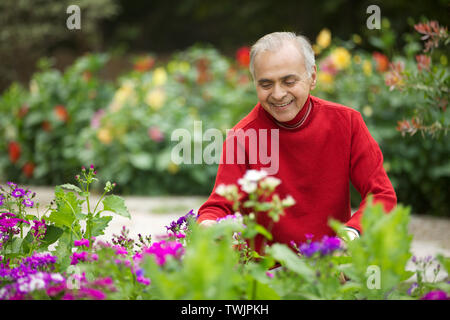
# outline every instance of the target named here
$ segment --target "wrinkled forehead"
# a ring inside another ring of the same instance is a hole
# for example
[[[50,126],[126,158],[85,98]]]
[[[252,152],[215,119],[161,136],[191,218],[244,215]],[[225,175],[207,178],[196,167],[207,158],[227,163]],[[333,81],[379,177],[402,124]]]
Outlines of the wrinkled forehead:
[[[290,74],[295,74],[300,77],[306,72],[304,57],[299,47],[291,42],[284,42],[281,47],[260,52],[255,56],[254,63],[255,80],[257,81],[261,78],[274,79],[278,79]]]

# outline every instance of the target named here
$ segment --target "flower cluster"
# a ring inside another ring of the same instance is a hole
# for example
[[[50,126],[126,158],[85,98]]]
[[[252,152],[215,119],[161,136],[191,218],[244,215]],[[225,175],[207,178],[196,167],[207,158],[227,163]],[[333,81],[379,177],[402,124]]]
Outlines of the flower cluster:
[[[7,184],[10,188],[9,192],[6,192],[6,198],[4,194],[0,193],[0,206],[4,205],[5,200],[7,200],[9,195],[10,196],[15,200],[26,207],[31,208],[34,206],[34,202],[32,199],[35,197],[36,193],[29,190],[24,190],[23,188],[19,188],[17,184],[12,182],[7,182]],[[1,187],[0,187],[0,191],[6,191]]]
[[[332,237],[324,236],[321,241],[313,241],[312,242],[310,238],[307,242],[302,243],[298,248],[295,242],[291,241],[291,245],[303,256],[309,258],[313,256],[318,253],[322,256],[330,255],[337,250],[342,249],[341,240],[337,237]]]
[[[89,253],[85,251],[81,251],[83,252],[74,252],[71,257],[71,265],[75,265],[79,263],[80,262],[93,261],[97,261],[98,259],[98,255],[95,253]]]
[[[41,221],[37,220],[33,220],[34,225],[30,228],[33,230],[33,236],[39,241],[43,239],[46,233],[47,229],[47,228],[44,217],[43,219],[42,217]]]
[[[176,221],[172,221],[169,226],[166,226],[167,231],[171,231],[174,235],[176,235],[181,231],[186,231],[188,227],[188,220],[191,218],[196,218],[196,216],[192,209],[187,214],[181,217]]]
[[[25,299],[28,295],[34,291],[47,289],[57,284],[63,284],[65,280],[62,275],[58,273],[37,272],[35,273],[26,274],[19,278],[14,282],[6,285],[0,289],[0,300],[4,300],[8,299],[12,300]]]
[[[29,222],[25,220],[18,218],[17,218],[15,214],[9,212],[5,212],[5,213],[0,214],[0,249],[10,240],[10,236],[15,234],[19,234],[20,230],[17,226],[24,223],[29,224]]]
[[[184,253],[184,249],[182,244],[178,242],[174,241],[169,241],[161,240],[163,241],[153,243],[151,247],[142,249],[142,252],[135,255],[134,259],[138,262],[146,255],[153,255],[155,258],[158,265],[163,266],[166,262],[169,257],[172,257],[176,259],[180,259]]]

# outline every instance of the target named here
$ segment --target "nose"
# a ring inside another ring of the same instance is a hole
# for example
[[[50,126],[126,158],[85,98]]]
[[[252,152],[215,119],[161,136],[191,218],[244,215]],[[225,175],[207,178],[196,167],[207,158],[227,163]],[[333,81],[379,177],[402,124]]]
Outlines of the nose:
[[[273,90],[271,94],[272,98],[277,101],[282,101],[286,94],[286,92],[282,87],[281,85],[277,84],[275,84],[273,88]]]

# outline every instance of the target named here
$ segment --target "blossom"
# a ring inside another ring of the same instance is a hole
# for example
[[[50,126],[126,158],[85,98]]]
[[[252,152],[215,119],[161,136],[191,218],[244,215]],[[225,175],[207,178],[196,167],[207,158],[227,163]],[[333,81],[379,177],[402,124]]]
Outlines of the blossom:
[[[116,245],[112,247],[115,249],[115,254],[118,255],[124,255],[124,256],[128,254],[128,251],[123,247],[119,245]]]
[[[325,73],[333,76],[337,74],[338,70],[337,67],[334,62],[332,54],[324,59],[319,63],[319,70],[323,73]]]
[[[107,145],[111,143],[113,139],[110,129],[106,128],[103,128],[97,131],[97,137],[102,143]]]
[[[439,290],[435,290],[429,292],[420,299],[423,300],[449,300],[450,298],[445,291]]]
[[[158,110],[164,105],[166,98],[166,96],[165,91],[161,88],[156,88],[148,93],[145,100],[148,105],[154,110]]]
[[[45,223],[45,219],[44,221],[43,217],[41,221],[37,220],[33,220],[34,225],[30,228],[34,231],[33,233],[34,237],[40,240],[41,239],[44,237],[47,229],[47,227]]]
[[[372,65],[371,61],[367,60],[364,60],[362,67],[363,73],[367,76],[371,76],[372,74]]]
[[[351,55],[348,50],[342,47],[338,47],[331,53],[332,60],[337,69],[340,70],[347,68],[350,65],[351,61]]]
[[[26,162],[22,169],[23,172],[27,178],[31,178],[33,175],[35,167],[35,164],[32,162]]]
[[[298,250],[301,254],[308,258],[312,257],[315,253],[320,253],[321,256],[325,256],[330,254],[337,250],[342,248],[341,244],[341,240],[337,237],[332,237],[324,236],[321,241],[317,241],[311,242],[312,235],[307,235],[308,241],[301,244]],[[295,245],[295,243],[292,244]]]
[[[26,207],[32,208],[34,204],[34,203],[31,199],[27,198],[24,198],[22,202]]]
[[[89,247],[89,241],[90,240],[82,238],[84,239],[76,240],[74,242],[74,246],[78,246],[76,247],[82,246]]]
[[[76,252],[74,252],[71,257],[71,265],[75,265],[79,263],[80,261],[84,262],[88,260],[88,252],[84,251],[80,253]]]
[[[270,177],[267,177],[260,182],[260,186],[265,189],[274,190],[280,183],[281,185],[281,180],[277,178],[269,176]]]
[[[63,105],[56,105],[54,108],[54,112],[57,118],[62,121],[65,122],[67,122],[69,119],[69,115],[66,109]]]
[[[164,140],[164,135],[160,129],[156,126],[153,126],[148,129],[148,135],[150,139],[156,142],[160,142]]]
[[[323,49],[327,48],[330,45],[331,41],[331,33],[329,29],[325,28],[319,32],[319,33],[316,39],[316,41],[317,45]]]
[[[141,72],[143,72],[147,71],[151,69],[155,63],[155,59],[151,56],[145,56],[137,59],[134,65],[134,70]]]
[[[165,84],[167,80],[167,74],[164,68],[163,67],[159,67],[154,70],[153,77],[153,84],[156,86],[161,86]]]
[[[372,56],[376,63],[376,70],[379,72],[384,72],[388,70],[389,66],[389,60],[387,56],[379,52],[373,52]]]
[[[92,128],[97,129],[100,127],[101,121],[101,120],[105,114],[105,110],[103,109],[98,109],[94,114],[91,119],[91,123],[90,124]]]
[[[20,157],[21,153],[21,148],[18,142],[13,141],[8,143],[8,152],[11,163],[15,164]]]
[[[246,46],[245,46],[238,48],[238,50],[236,52],[236,59],[238,63],[241,67],[248,67],[250,63],[250,48]]]
[[[404,74],[403,76],[404,68],[404,64],[401,62],[397,62],[395,63],[391,63],[389,72],[385,75],[385,84],[390,87],[391,92],[394,88],[398,87],[402,87],[404,84]]]
[[[151,247],[143,249],[142,255],[152,255],[155,257],[157,264],[161,266],[166,263],[168,257],[179,258],[183,255],[184,249],[181,243],[174,241],[169,241],[161,240],[163,241],[153,243]]]
[[[333,75],[327,72],[318,71],[318,80],[321,84],[322,83],[329,85],[333,83],[334,82],[334,78]]]
[[[417,66],[418,70],[420,71],[425,70],[429,71],[430,70],[431,58],[430,56],[421,54],[416,56]]]
[[[20,188],[16,188],[16,190],[15,188],[11,194],[13,197],[18,198],[23,197],[25,194],[25,190],[24,190]]]
[[[134,83],[131,81],[125,81],[122,85],[115,93],[112,101],[109,107],[114,112],[118,111],[123,107],[124,103],[135,98],[134,95]]]
[[[4,202],[5,199],[3,195],[1,193],[0,196],[0,206],[2,206]]]

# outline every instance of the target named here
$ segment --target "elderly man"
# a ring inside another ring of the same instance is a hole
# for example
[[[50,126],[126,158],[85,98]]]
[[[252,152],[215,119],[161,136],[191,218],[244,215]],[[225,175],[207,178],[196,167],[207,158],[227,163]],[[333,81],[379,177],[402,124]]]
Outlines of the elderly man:
[[[309,92],[316,87],[316,68],[313,50],[305,37],[285,32],[275,32],[262,37],[252,47],[250,57],[250,67],[259,101],[249,114],[240,121],[233,130],[278,130],[278,171],[273,175],[281,180],[282,184],[277,187],[276,191],[282,198],[291,194],[296,201],[295,205],[286,209],[285,213],[272,229],[273,241],[288,244],[293,240],[297,243],[306,241],[306,235],[312,234],[316,241],[325,235],[333,235],[333,231],[328,225],[329,217],[344,222],[351,239],[357,237],[362,232],[360,222],[367,195],[372,194],[375,201],[383,203],[385,210],[390,211],[396,204],[396,195],[383,166],[383,156],[377,143],[370,134],[359,112],[351,108],[312,96]],[[213,191],[208,200],[200,207],[198,222],[206,226],[215,223],[216,219],[233,213],[230,203],[214,192],[219,184],[235,184],[248,169],[264,170],[264,166],[259,160],[255,163],[231,163],[222,161],[219,166]],[[351,216],[349,188],[350,180],[363,198],[358,210]],[[270,218],[265,213],[256,217],[260,224],[267,226]],[[240,147],[248,154],[252,150],[248,144]],[[222,152],[222,159],[228,151],[226,149],[229,145],[225,143]],[[262,239],[256,239],[256,248]]]

